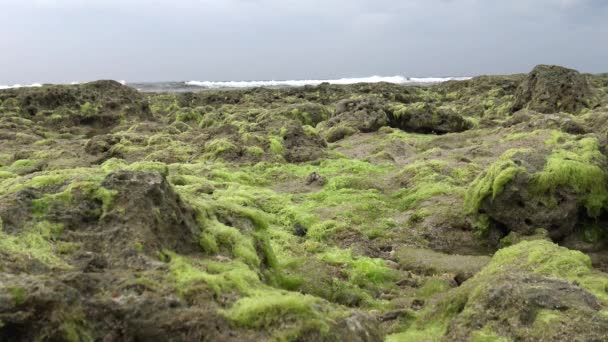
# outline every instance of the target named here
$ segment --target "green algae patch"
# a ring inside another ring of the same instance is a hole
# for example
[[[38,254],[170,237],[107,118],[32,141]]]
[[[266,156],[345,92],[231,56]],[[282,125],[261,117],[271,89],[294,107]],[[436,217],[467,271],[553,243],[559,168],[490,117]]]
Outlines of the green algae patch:
[[[253,289],[258,287],[262,284],[258,274],[245,264],[238,261],[219,262],[213,261],[204,261],[202,262],[172,253],[165,252],[170,257],[169,268],[169,276],[175,285],[178,293],[186,297],[194,295],[199,291],[200,284],[204,284],[217,295],[221,295],[227,293],[235,291],[238,293],[247,293]]]
[[[414,208],[422,202],[431,198],[443,195],[457,195],[462,194],[464,188],[459,180],[467,177],[466,170],[460,170],[450,167],[446,161],[433,160],[427,161],[419,161],[405,167],[394,177],[404,187],[391,196],[398,200],[401,210],[408,210]]]
[[[63,226],[60,224],[51,223],[47,221],[43,221],[27,228],[20,235],[12,235],[5,233],[0,230],[0,249],[15,258],[19,260],[21,264],[27,264],[27,261],[33,259],[38,261],[44,265],[51,268],[70,268],[58,255],[58,245],[53,241],[63,230]]]
[[[488,266],[483,270],[482,274],[497,274],[505,271],[504,266],[514,267],[526,272],[536,273],[542,275],[564,279],[577,283],[587,290],[603,300],[608,302],[608,277],[605,275],[593,270],[590,257],[579,251],[570,250],[545,240],[536,240],[534,241],[523,241],[511,247],[502,249],[497,252]]]
[[[526,169],[516,164],[511,158],[518,153],[524,153],[528,151],[524,149],[513,149],[506,152],[494,163],[474,180],[466,191],[464,204],[465,210],[469,213],[477,213],[482,202],[486,198],[490,196],[493,198],[502,192],[506,184],[510,182],[518,173],[527,171]]]
[[[555,150],[547,157],[546,165],[542,171],[534,175],[534,190],[539,193],[552,193],[559,187],[569,187],[579,195],[579,201],[587,210],[588,217],[597,217],[608,202],[608,173],[604,170],[608,159],[599,151],[599,142],[594,138],[585,138],[567,144]]]
[[[269,148],[272,153],[276,155],[281,155],[284,153],[283,138],[278,136],[272,136],[270,137],[269,138]]]
[[[226,138],[220,138],[209,141],[205,144],[203,158],[207,160],[214,160],[231,156],[239,152],[238,146]]]
[[[330,336],[332,327],[336,324],[336,320],[344,318],[348,315],[348,311],[334,307],[320,298],[293,292],[270,289],[261,289],[252,292],[250,296],[239,299],[230,309],[224,311],[225,316],[239,326],[252,329],[262,330],[269,333],[272,341],[281,341],[301,339],[303,335],[311,333],[317,336]]]
[[[323,324],[323,313],[317,310],[321,300],[312,296],[304,295],[297,293],[282,291],[269,291],[261,290],[253,293],[252,296],[243,298],[236,302],[232,308],[226,311],[226,316],[240,325],[245,327],[262,329],[271,327],[276,324],[282,321],[294,321],[304,322],[312,320],[316,323]],[[325,326],[325,330],[329,328]]]
[[[27,293],[25,288],[17,286],[11,286],[7,288],[7,290],[12,299],[14,303],[18,306],[26,302],[27,298]]]

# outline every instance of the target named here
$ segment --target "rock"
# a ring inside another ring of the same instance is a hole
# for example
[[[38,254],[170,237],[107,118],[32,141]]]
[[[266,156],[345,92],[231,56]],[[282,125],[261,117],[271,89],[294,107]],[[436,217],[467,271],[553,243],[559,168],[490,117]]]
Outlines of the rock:
[[[543,113],[556,113],[561,111],[575,114],[580,112],[583,108],[589,108],[592,93],[586,77],[575,70],[565,68],[560,66],[538,65],[531,72],[527,77],[519,86],[516,93],[515,102],[512,107],[512,113],[524,109],[528,109]]]
[[[121,255],[129,249],[133,249],[133,244],[137,242],[141,244],[143,251],[152,254],[165,248],[174,251],[187,254],[201,250],[196,240],[200,230],[196,222],[193,210],[185,204],[173,190],[171,186],[164,176],[157,172],[131,171],[119,171],[109,174],[101,185],[107,189],[116,192],[112,205],[112,209],[107,212],[101,220],[100,225],[114,234],[109,233],[99,240],[95,242],[97,249],[106,253]]]
[[[319,123],[323,121],[328,119],[332,113],[328,108],[328,107],[320,104],[309,102],[304,103],[296,104],[289,106],[279,108],[277,111],[279,114],[288,118],[297,120],[303,125],[308,125],[315,127]]]
[[[538,228],[544,228],[549,232],[549,236],[555,241],[573,233],[578,219],[578,197],[571,189],[561,187],[554,192],[555,205],[551,205],[540,199],[530,188],[531,178],[529,174],[521,173],[516,176],[504,189],[502,193],[493,198],[486,198],[482,204],[481,210],[492,218],[495,222],[499,223],[499,229],[505,232],[514,232],[525,235],[533,235]]]
[[[429,340],[469,341],[481,337],[491,340],[590,340],[602,340],[608,330],[608,319],[602,314],[603,302],[597,294],[604,295],[604,290],[592,284],[596,281],[605,282],[605,275],[592,270],[589,257],[577,251],[571,251],[547,241],[539,240],[522,242],[514,246],[503,249],[496,253],[489,265],[474,277],[468,280],[425,309],[409,331],[399,336],[403,339],[425,336]],[[446,329],[436,329],[438,324]]]
[[[515,165],[522,168],[522,172],[517,172],[510,181],[505,184],[501,192],[487,196],[481,202],[479,211],[489,216],[497,225],[492,227],[501,231],[499,238],[512,232],[524,235],[533,235],[538,228],[545,228],[552,239],[557,240],[569,235],[573,232],[578,219],[578,198],[571,188],[565,187],[558,187],[553,195],[554,201],[549,197],[540,197],[532,185],[534,181],[534,174],[543,170],[547,156],[546,152],[535,151],[515,153],[511,159]]]
[[[97,135],[93,137],[86,143],[85,148],[86,152],[92,155],[96,155],[103,154],[109,152],[112,147],[113,146],[120,142],[120,138],[114,135],[110,134],[103,135]]]
[[[18,108],[22,117],[54,127],[67,127],[84,125],[104,129],[119,123],[120,119],[131,116],[143,119],[152,118],[148,103],[138,91],[114,81],[98,81],[77,85],[61,85],[14,89],[5,90],[0,92],[0,102],[14,102],[16,108]]]
[[[314,185],[323,186],[326,182],[326,178],[321,175],[317,172],[315,171],[310,174],[306,177],[305,184],[308,185]]]
[[[388,124],[388,118],[383,104],[374,98],[361,98],[363,99],[344,100],[337,103],[334,116],[328,120],[327,127],[333,127],[337,126],[348,127],[361,132],[374,132]]]
[[[404,269],[414,271],[418,274],[434,275],[435,274],[454,274],[458,281],[461,282],[472,277],[488,264],[490,257],[484,256],[446,254],[437,252],[427,249],[408,247],[404,247],[398,248],[396,255],[400,266]]]
[[[298,163],[316,160],[324,156],[325,156],[325,150],[327,145],[323,139],[317,134],[308,134],[298,122],[292,120],[283,126],[286,132],[283,138],[283,143],[284,151],[283,155],[286,161],[292,163]]]
[[[329,128],[325,133],[324,131],[324,136],[327,142],[332,143],[341,140],[358,132],[355,128],[350,127],[346,126],[336,126]]]
[[[471,213],[485,215],[490,218],[491,235],[494,239],[493,243],[498,243],[499,239],[512,232],[524,235],[534,235],[536,230],[540,228],[547,230],[549,237],[554,241],[558,241],[574,233],[579,220],[585,217],[594,219],[599,216],[604,198],[608,198],[604,183],[608,175],[605,171],[607,160],[600,152],[598,139],[590,137],[577,140],[564,140],[556,143],[557,147],[551,150],[540,148],[535,150],[517,149],[507,151],[492,165],[470,185],[465,198],[465,205]]]
[[[130,280],[117,273],[96,274],[87,273],[78,275],[55,276],[60,279],[51,279],[23,274],[16,276],[0,274],[0,341],[28,341],[41,340],[64,341],[113,340],[159,340],[186,341],[197,340],[248,341],[257,340],[250,335],[244,335],[238,328],[230,327],[229,322],[211,309],[186,307],[175,297],[153,291],[147,291],[132,285],[127,288],[117,290],[111,295],[106,292],[111,283],[128,284]]]
[[[388,112],[389,126],[409,132],[428,134],[430,133],[437,134],[442,134],[466,131],[471,128],[471,124],[460,115],[447,108],[436,108],[433,104],[427,103],[417,103],[410,105],[397,107]]]

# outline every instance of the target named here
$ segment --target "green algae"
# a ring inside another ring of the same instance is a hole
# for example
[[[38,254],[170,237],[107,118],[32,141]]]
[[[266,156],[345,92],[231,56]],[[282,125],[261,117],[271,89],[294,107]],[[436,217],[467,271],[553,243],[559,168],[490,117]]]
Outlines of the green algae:
[[[599,144],[596,138],[584,138],[556,149],[547,157],[546,165],[542,171],[534,175],[534,182],[535,190],[539,193],[551,193],[559,187],[564,186],[573,189],[580,197],[579,201],[587,210],[587,214],[591,217],[597,217],[608,202],[608,190],[606,186],[608,179],[608,175],[603,167],[607,161],[606,157],[599,151]]]
[[[25,303],[27,299],[27,293],[25,288],[17,286],[12,286],[7,288],[8,292],[10,295],[13,301],[17,306],[21,305]]]
[[[13,235],[0,231],[0,250],[7,252],[15,258],[26,260],[34,259],[51,268],[69,268],[56,253],[58,248],[54,241],[57,236],[63,229],[62,224],[56,224],[46,221],[42,221],[28,228],[18,235]]]
[[[511,159],[515,154],[528,152],[527,150],[519,149],[511,149],[506,152],[493,164],[486,170],[476,178],[474,182],[468,188],[465,195],[465,208],[468,213],[476,213],[484,199],[490,196],[493,198],[502,192],[506,184],[510,182],[519,172],[525,172],[525,168],[518,165]]]

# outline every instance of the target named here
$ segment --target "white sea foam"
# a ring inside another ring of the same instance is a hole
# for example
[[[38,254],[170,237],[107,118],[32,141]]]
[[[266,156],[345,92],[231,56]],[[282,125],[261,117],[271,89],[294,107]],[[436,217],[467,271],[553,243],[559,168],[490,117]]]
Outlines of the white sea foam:
[[[384,82],[398,84],[440,83],[451,80],[467,80],[471,77],[457,77],[435,78],[409,78],[401,76],[392,76],[388,77],[380,76],[370,76],[372,77],[352,78],[346,78],[331,80],[293,80],[277,81],[273,80],[265,81],[228,81],[224,82],[204,81],[194,81],[183,82],[187,85],[208,88],[240,88],[263,87],[292,86],[318,85],[325,82],[332,84],[343,85],[361,83],[375,83]]]
[[[32,87],[40,87],[43,85],[39,83],[33,83],[35,84],[25,85],[17,84],[9,86],[10,85],[0,85],[0,89],[10,89],[15,88]]]

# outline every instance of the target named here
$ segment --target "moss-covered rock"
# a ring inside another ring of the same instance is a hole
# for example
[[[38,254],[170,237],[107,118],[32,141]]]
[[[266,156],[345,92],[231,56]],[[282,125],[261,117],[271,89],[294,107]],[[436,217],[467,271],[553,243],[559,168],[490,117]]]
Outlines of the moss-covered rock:
[[[581,74],[574,70],[558,66],[542,65],[537,65],[530,73],[518,88],[512,110],[513,112],[523,109],[528,109],[544,113],[556,113],[562,111],[572,113],[578,113],[585,108],[589,108],[592,104],[592,92],[588,83],[586,76]]]
[[[426,134],[430,133],[441,134],[457,132],[461,132],[471,128],[471,123],[458,114],[447,108],[436,108],[433,104],[425,103],[416,103],[409,105],[400,105],[392,107],[388,115],[389,122],[390,126],[401,129],[405,131]]]
[[[559,240],[573,233],[581,215],[593,218],[598,217],[604,209],[608,199],[606,165],[606,157],[600,152],[597,139],[589,137],[577,139],[561,134],[568,139],[547,150],[514,149],[506,152],[471,184],[467,193],[465,205],[471,213],[481,213],[488,216],[498,224],[497,228],[504,234],[512,231],[526,235],[533,234],[539,228],[546,229],[552,239]]]
[[[607,279],[605,275],[592,270],[590,259],[582,253],[565,249],[546,241],[538,240],[531,242],[523,242],[497,252],[488,266],[474,277],[438,299],[422,312],[418,319],[407,332],[390,336],[388,341],[453,340],[509,340],[528,339],[539,340],[572,339],[600,339],[608,330],[608,322],[603,309],[607,298],[605,288]]]
[[[134,89],[113,81],[98,81],[79,85],[48,86],[29,88],[4,90],[0,92],[0,97],[3,101],[5,110],[7,101],[13,101],[12,109],[18,111],[20,116],[55,127],[74,126],[83,125],[104,128],[117,124],[121,119],[135,118],[142,119],[152,117],[147,102],[141,94]]]
[[[327,122],[325,126],[330,129],[333,127],[347,127],[353,130],[363,132],[373,132],[388,124],[388,120],[384,105],[376,99],[372,98],[359,98],[361,99],[344,100],[337,103],[335,113]],[[337,137],[335,133],[331,133],[335,137]]]

